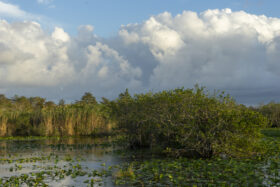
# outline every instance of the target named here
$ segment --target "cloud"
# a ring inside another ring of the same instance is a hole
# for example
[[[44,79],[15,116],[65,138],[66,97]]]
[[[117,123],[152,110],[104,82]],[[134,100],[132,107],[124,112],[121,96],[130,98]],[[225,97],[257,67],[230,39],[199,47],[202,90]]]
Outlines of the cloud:
[[[27,12],[21,9],[19,6],[1,1],[0,2],[0,19],[7,18],[5,19],[14,20],[24,20],[39,21],[42,23],[46,23],[50,21],[49,19],[43,16],[38,15]]]
[[[4,2],[0,0],[0,19],[4,19],[8,21],[33,21],[37,22],[41,24],[46,28],[53,28],[57,25],[61,25],[61,24],[45,16],[31,13],[21,9],[20,7],[14,4]],[[54,5],[48,5],[48,7],[53,8],[54,8]]]
[[[63,95],[71,99],[77,99],[86,91],[91,91],[98,97],[104,96],[112,98],[127,87],[134,92],[144,92],[148,90],[159,90],[180,87],[193,87],[194,84],[198,83],[212,89],[225,90],[234,95],[242,103],[256,103],[273,99],[279,99],[280,87],[280,19],[251,14],[241,11],[233,12],[229,9],[222,10],[209,10],[199,13],[189,11],[173,16],[167,12],[153,16],[141,23],[124,25],[120,29],[118,35],[112,38],[101,38],[95,35],[93,26],[87,25],[80,27],[76,36],[71,36],[61,28],[56,27],[52,33],[45,32],[38,23],[29,21],[12,23],[2,20],[0,24],[0,90],[4,90],[6,94],[16,93],[42,95],[49,98],[56,98]]]
[[[51,8],[55,8],[55,6],[52,2],[54,1],[52,0],[37,0],[37,4],[38,3],[42,5],[47,5],[47,7]]]
[[[0,1],[0,16],[11,17],[15,18],[22,17],[27,17],[29,16],[25,11],[21,10],[18,6]]]
[[[277,89],[278,94],[280,89],[278,85],[280,68],[279,55],[280,45],[280,19],[254,15],[241,11],[237,12],[233,12],[229,9],[221,10],[208,10],[199,14],[190,11],[186,11],[173,17],[170,13],[166,12],[156,16],[153,16],[141,24],[123,26],[119,32],[119,34],[127,48],[141,44],[151,52],[157,63],[149,77],[149,88],[159,89],[166,88],[172,88],[182,86],[190,87],[196,83],[212,88],[227,90],[234,92],[236,96],[241,95],[249,90],[259,91],[265,89]]]
[[[61,89],[68,89],[72,88],[97,90],[100,95],[105,92],[109,93],[112,95],[126,88],[126,86],[131,88],[139,86],[141,83],[138,79],[141,75],[141,70],[136,67],[132,67],[127,60],[122,57],[118,52],[110,48],[108,45],[100,43],[92,33],[92,27],[86,26],[80,28],[80,34],[76,38],[72,38],[61,28],[56,27],[51,34],[45,32],[38,23],[29,21],[12,23],[2,20],[0,24],[0,89],[7,90],[11,92],[20,88],[26,91],[32,89],[39,91],[46,89],[51,92],[49,88],[54,90]],[[89,43],[85,43],[89,38],[93,39]]]
[[[49,4],[54,0],[37,0],[38,3],[43,4]]]
[[[47,85],[53,85],[59,83],[70,81],[74,71],[69,62],[66,54],[67,48],[67,42],[65,39],[68,35],[59,29],[57,27],[51,36],[46,35],[39,24],[35,22],[17,22],[11,24],[2,20],[0,23],[0,45],[2,49],[0,53],[1,58],[0,61],[0,77],[2,85],[42,86]]]

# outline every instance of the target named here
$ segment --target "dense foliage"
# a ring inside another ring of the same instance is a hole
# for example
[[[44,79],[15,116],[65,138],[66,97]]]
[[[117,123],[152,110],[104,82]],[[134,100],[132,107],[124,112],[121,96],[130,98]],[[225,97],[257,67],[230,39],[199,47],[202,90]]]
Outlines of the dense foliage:
[[[97,135],[110,133],[112,124],[105,116],[102,111],[102,106],[97,103],[94,97],[89,93],[85,93],[81,100],[71,104],[66,104],[62,99],[57,106],[54,102],[50,101],[46,102],[45,99],[38,97],[32,98],[20,97],[16,96],[12,99],[8,99],[3,95],[0,96],[0,136],[56,136],[89,135]]]
[[[211,94],[204,89],[197,86],[193,89],[177,89],[155,93],[138,94],[131,96],[127,90],[119,95],[113,102],[103,97],[101,102],[97,102],[95,98],[91,93],[87,92],[82,96],[81,100],[71,104],[66,104],[64,100],[60,100],[58,104],[39,97],[33,97],[29,98],[16,96],[10,99],[6,98],[4,95],[0,95],[0,136],[69,136],[92,135],[101,135],[113,133],[120,133],[124,135],[129,146],[133,148],[145,147],[158,148],[166,153],[176,156],[184,156],[210,158],[215,155],[244,156],[255,155],[259,150],[258,144],[261,136],[260,130],[267,126],[268,122],[267,118],[260,113],[261,112],[270,119],[270,123],[276,124],[278,119],[275,114],[278,110],[268,105],[258,109],[254,109],[238,104],[229,96],[222,93]],[[116,127],[113,132],[112,127]]]
[[[218,94],[211,95],[202,88],[197,87],[194,89],[178,89],[156,93],[138,94],[132,97],[127,91],[120,95],[118,99],[111,103],[111,106],[118,128],[124,132],[131,147],[152,147],[159,146],[169,152],[177,155],[194,156],[208,158],[221,153],[231,155],[254,154],[258,140],[261,137],[260,130],[267,125],[267,120],[259,113],[249,109],[245,106],[236,104],[230,97],[223,94],[217,95]]]
[[[258,107],[254,108],[254,110],[258,111],[268,118],[269,120],[269,126],[272,127],[280,127],[280,103],[271,102],[265,105],[262,105]]]

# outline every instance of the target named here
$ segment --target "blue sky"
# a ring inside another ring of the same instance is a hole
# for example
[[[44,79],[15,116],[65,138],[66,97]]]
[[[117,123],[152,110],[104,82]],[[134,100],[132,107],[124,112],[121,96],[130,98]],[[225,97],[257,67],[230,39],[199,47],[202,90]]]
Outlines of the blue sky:
[[[9,96],[17,95],[34,96],[39,96],[56,101],[63,98],[69,101],[77,100],[86,92],[91,92],[98,98],[104,97],[114,98],[128,87],[131,93],[137,93],[182,87],[191,88],[196,84],[207,87],[211,90],[223,90],[232,95],[239,103],[250,104],[266,103],[273,100],[280,102],[280,1],[274,0],[167,0],[60,0],[0,0],[0,93]]]
[[[280,1],[274,0],[193,0],[116,0],[44,0],[46,3],[38,3],[38,0],[4,0],[3,2],[14,4],[19,6],[24,11],[38,15],[44,16],[50,19],[48,27],[54,26],[54,23],[63,27],[68,32],[72,34],[76,33],[78,26],[88,24],[93,25],[95,29],[95,33],[99,36],[105,36],[103,37],[111,36],[117,33],[121,24],[125,25],[131,23],[138,23],[149,18],[151,16],[167,11],[175,15],[181,13],[185,10],[189,10],[197,12],[201,12],[210,9],[220,9],[229,8],[234,11],[243,10],[247,12],[259,15],[263,14],[267,16],[276,17],[280,17],[279,6],[280,8]]]

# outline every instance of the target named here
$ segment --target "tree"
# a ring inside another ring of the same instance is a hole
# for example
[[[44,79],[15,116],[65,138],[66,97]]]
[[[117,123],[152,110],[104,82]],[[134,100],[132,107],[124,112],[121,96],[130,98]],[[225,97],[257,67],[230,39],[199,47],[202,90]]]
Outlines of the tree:
[[[56,106],[56,104],[52,101],[48,101],[45,103],[45,107],[50,108],[52,108]]]
[[[0,106],[1,108],[6,107],[10,107],[11,103],[11,101],[7,98],[6,98],[4,94],[0,94]]]
[[[89,92],[84,92],[86,93],[82,96],[81,101],[82,104],[90,104],[94,105],[97,104],[96,98]]]
[[[119,95],[119,99],[130,99],[131,97],[131,95],[130,95],[128,90],[127,87],[124,93],[120,93]]]
[[[65,101],[62,99],[60,99],[58,105],[60,106],[64,106],[65,105]]]
[[[23,96],[20,97],[16,95],[12,98],[15,108],[17,109],[26,111],[30,109],[31,106],[29,101],[28,98],[27,98]]]
[[[31,97],[29,100],[31,105],[32,105],[33,108],[38,109],[42,109],[45,103],[46,99],[45,98],[37,97]]]

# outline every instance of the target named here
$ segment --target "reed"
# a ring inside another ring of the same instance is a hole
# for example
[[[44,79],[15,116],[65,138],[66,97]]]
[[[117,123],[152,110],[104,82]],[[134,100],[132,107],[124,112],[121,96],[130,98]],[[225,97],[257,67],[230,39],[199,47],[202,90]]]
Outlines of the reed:
[[[7,134],[7,124],[8,120],[6,116],[2,116],[1,114],[0,121],[0,136],[6,136]]]
[[[98,105],[74,104],[69,105],[52,107],[53,108],[44,108],[40,110],[32,110],[26,111],[22,110],[18,111],[18,110],[6,112],[5,114],[0,113],[0,136],[6,136],[10,135],[17,136],[30,136],[34,135],[43,136],[82,136],[103,134],[107,134],[111,132],[111,126],[101,113],[100,113]]]

